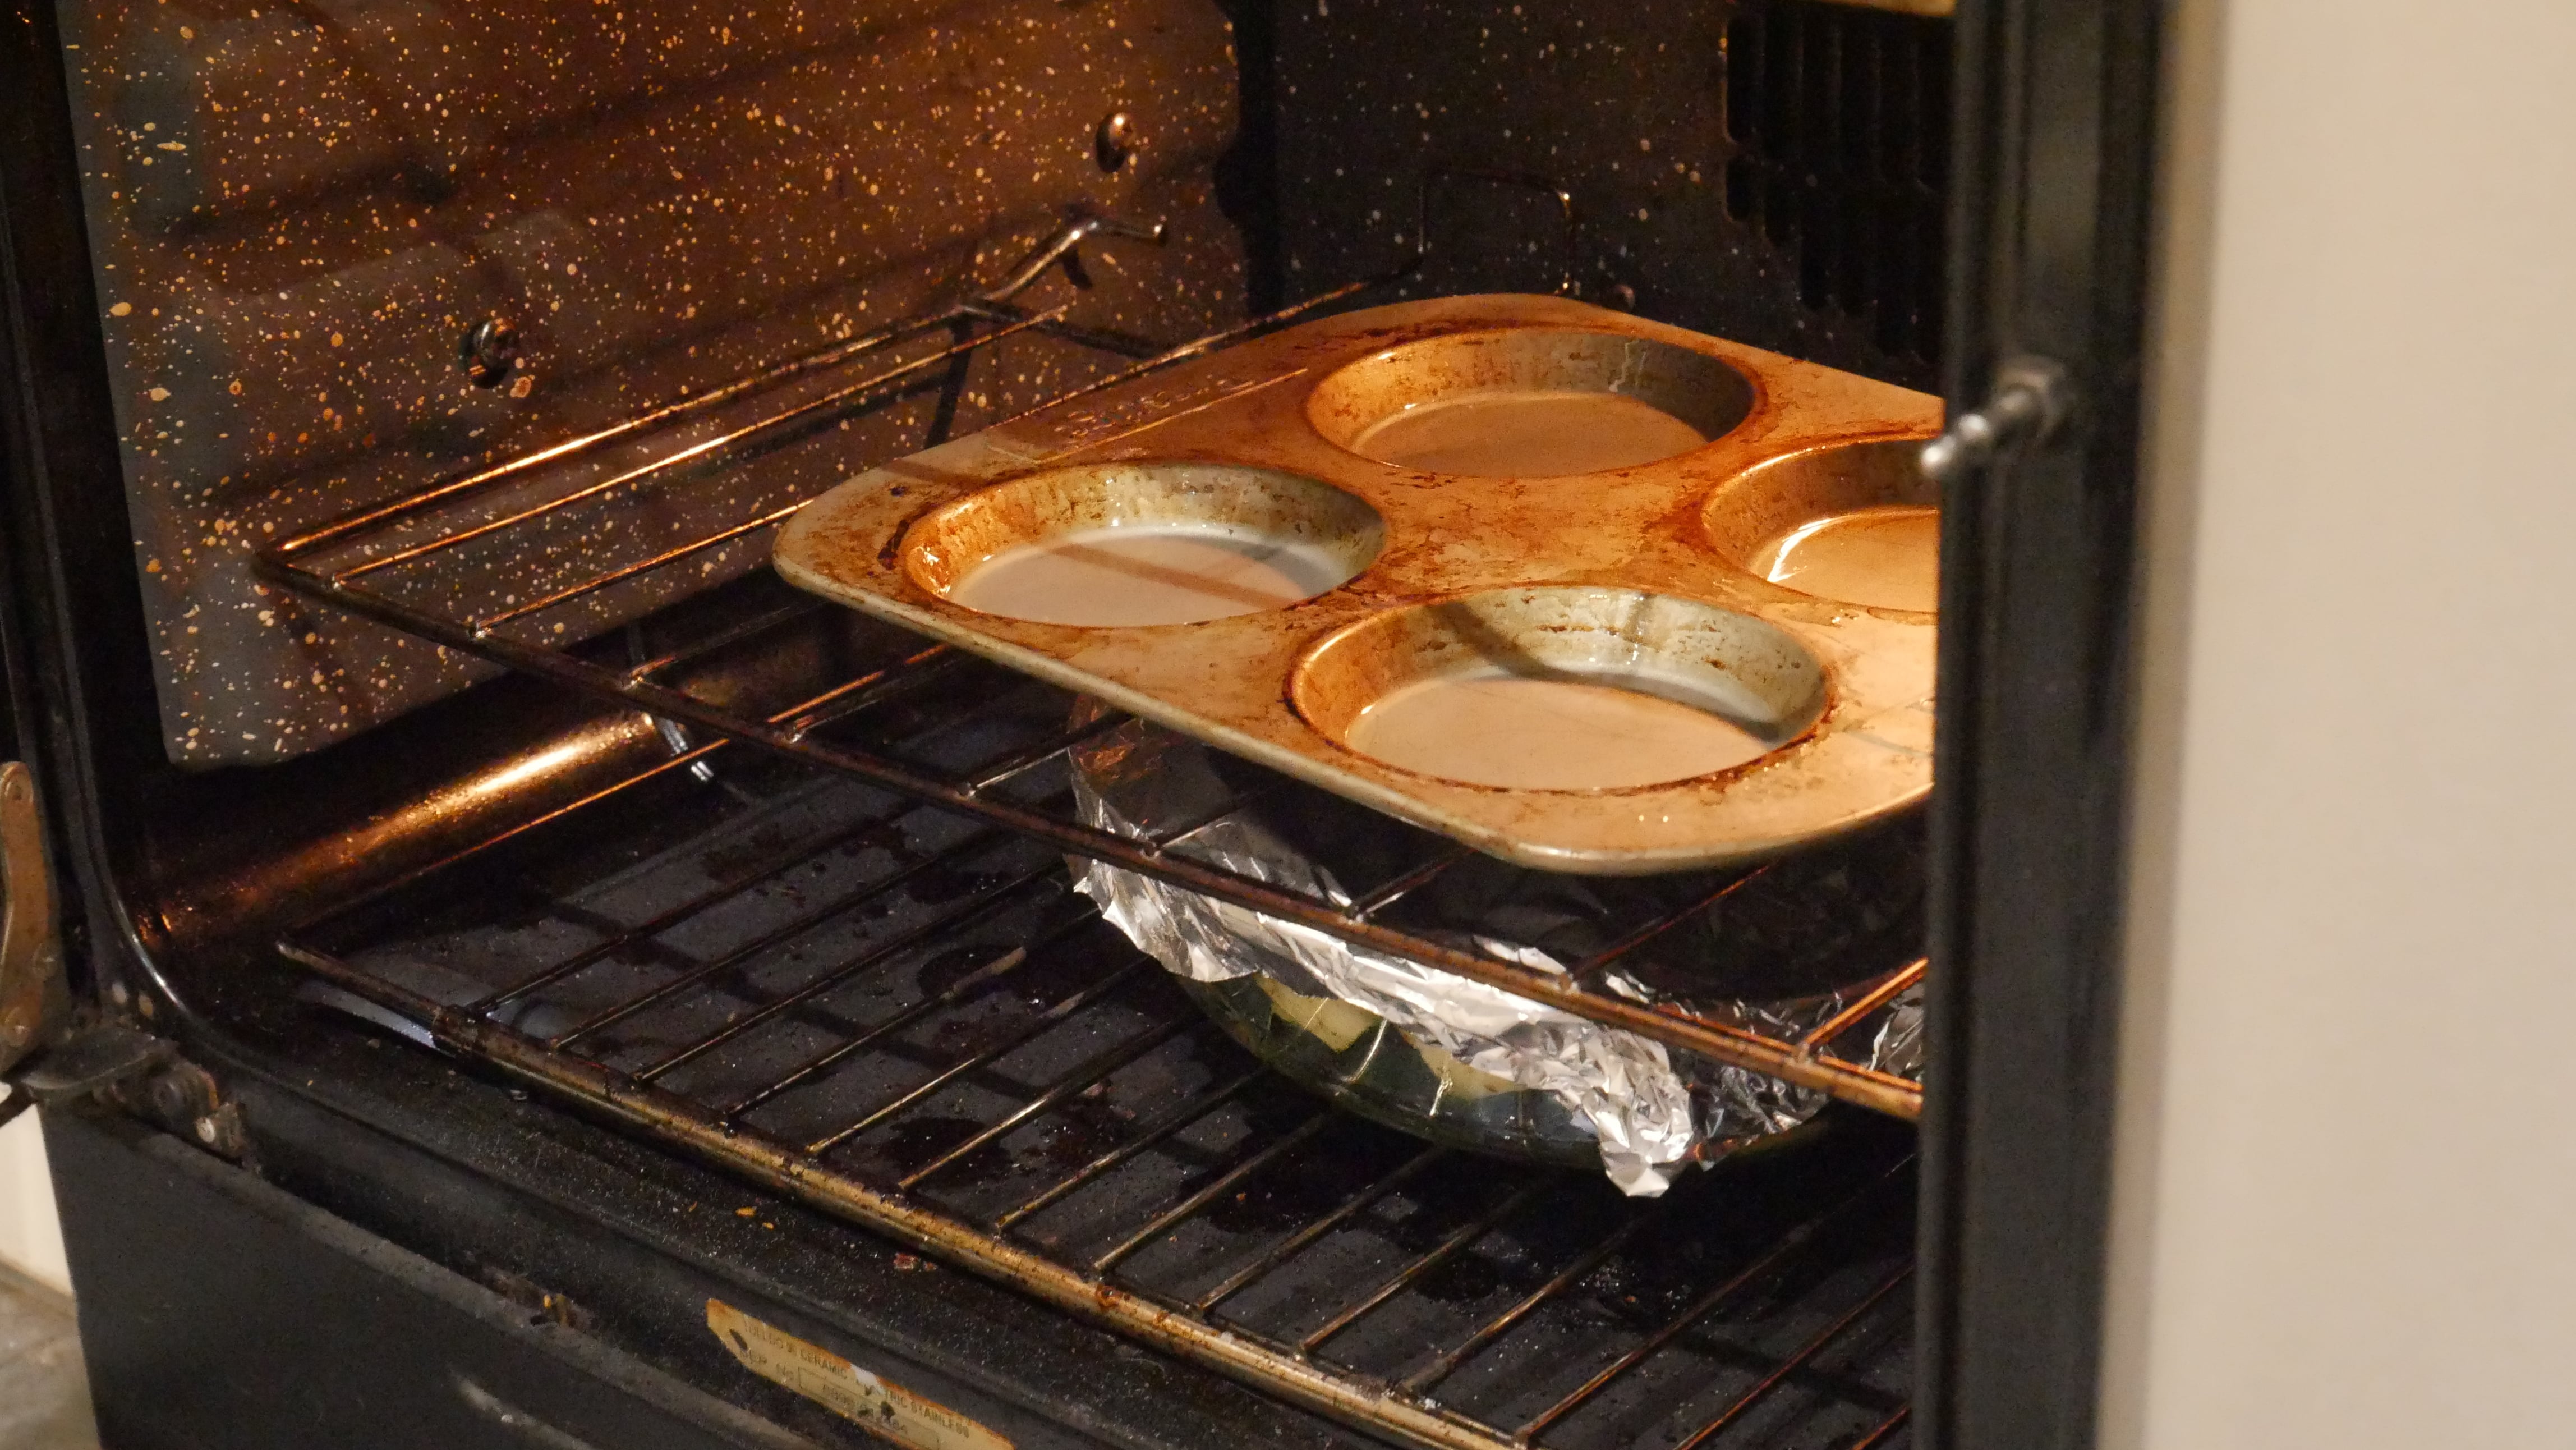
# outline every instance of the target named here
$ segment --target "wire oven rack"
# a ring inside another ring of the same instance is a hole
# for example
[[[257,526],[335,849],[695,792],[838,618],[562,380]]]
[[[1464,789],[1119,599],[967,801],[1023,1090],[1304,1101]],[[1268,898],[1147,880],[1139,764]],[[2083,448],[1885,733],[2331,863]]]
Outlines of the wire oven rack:
[[[950,396],[996,341],[1033,334],[1140,361],[1083,389],[1107,387],[1397,280],[1398,272],[1161,352],[1012,298],[1111,221],[1078,216],[991,291],[305,533],[261,556],[269,580],[437,643],[656,716],[674,753],[629,779],[411,873],[279,942],[332,998],[931,1255],[1401,1442],[1457,1450],[1752,1446],[1884,1450],[1906,1437],[1912,1135],[1872,1113],[1846,1114],[1812,1143],[1721,1165],[1642,1205],[1589,1176],[1478,1165],[1321,1105],[1258,1066],[1071,890],[1063,853],[1088,855],[1908,1119],[1920,1088],[1832,1054],[1923,978],[1922,962],[1887,961],[1836,1018],[1795,1041],[1603,989],[1610,968],[1744,886],[1752,872],[1716,880],[1687,908],[1632,922],[1560,979],[1405,928],[1405,901],[1471,857],[1428,834],[1403,866],[1334,903],[1201,865],[1180,850],[1220,813],[1141,842],[1087,828],[1071,808],[1070,754],[1124,716],[1077,725],[1065,693],[792,592],[762,571],[617,631],[562,628],[603,595],[759,535],[793,510],[776,504],[678,542],[641,543],[527,599],[472,606],[441,565],[587,501],[691,485],[759,466],[767,443],[943,381]],[[1303,787],[1249,785],[1228,812]],[[670,428],[687,441],[630,453]]]
[[[1259,1065],[1074,891],[1054,845],[855,775],[729,749],[718,739],[299,931],[283,948],[340,1001],[918,1250],[1390,1438],[1443,1450],[1885,1449],[1907,1435],[1913,1134],[1866,1111],[1829,1115],[1809,1140],[1738,1156],[1648,1202],[1622,1198],[1596,1175],[1506,1166],[1424,1144],[1321,1103]],[[1060,749],[1069,697],[989,664],[915,650],[913,667],[850,690],[881,749],[1036,808],[1070,790]],[[908,647],[890,628],[866,642],[889,652]]]
[[[736,620],[708,636],[637,661],[566,646],[564,620],[652,577],[679,577],[693,561],[776,528],[800,505],[766,503],[755,513],[505,603],[468,608],[441,574],[442,562],[517,534],[537,534],[574,506],[696,483],[754,466],[769,442],[881,405],[937,378],[955,395],[978,352],[1030,332],[1126,357],[1148,350],[1131,339],[1068,321],[1065,306],[1031,312],[1012,299],[1101,231],[1155,239],[1160,231],[1078,214],[987,291],[633,416],[613,425],[351,514],[261,551],[256,567],[267,580],[440,645],[653,715],[694,755],[732,742],[870,783],[1049,844],[1501,988],[1552,1007],[1904,1119],[1920,1115],[1920,1084],[1837,1055],[1836,1043],[1864,1038],[1926,971],[1916,958],[1857,988],[1846,1009],[1798,1038],[1773,1035],[1676,1002],[1637,1002],[1606,987],[1608,974],[1631,953],[1714,906],[1755,873],[1718,882],[1690,907],[1643,921],[1560,976],[1392,925],[1388,909],[1469,858],[1468,849],[1428,838],[1417,863],[1339,903],[1208,866],[1174,850],[1179,839],[1137,840],[1088,827],[1065,809],[1030,805],[1003,787],[1077,745],[1086,734],[1064,734],[981,776],[922,768],[887,753],[863,732],[838,728],[956,664],[944,648],[873,660],[750,710],[729,692],[692,691],[686,677],[695,663],[809,626],[820,605],[790,602]],[[1397,271],[1334,289],[1273,314],[1151,355],[1063,395],[1058,402],[1129,381],[1405,278],[1427,254],[1432,190],[1461,181],[1532,189],[1554,199],[1572,228],[1571,199],[1550,181],[1516,174],[1436,171],[1423,182],[1415,235],[1423,250]],[[782,390],[793,400],[623,465],[579,471],[581,465]],[[851,382],[836,373],[880,358],[889,363]]]

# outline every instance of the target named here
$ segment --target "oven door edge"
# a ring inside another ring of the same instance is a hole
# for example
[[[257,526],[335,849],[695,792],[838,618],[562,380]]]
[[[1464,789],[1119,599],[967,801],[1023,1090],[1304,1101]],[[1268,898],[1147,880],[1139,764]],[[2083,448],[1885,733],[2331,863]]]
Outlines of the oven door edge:
[[[1958,18],[1948,395],[1954,425],[2020,359],[2059,366],[2072,411],[2048,436],[1962,473],[1946,498],[1927,1050],[1937,1069],[1927,1084],[1915,1443],[1927,1450],[2075,1450],[2095,1443],[2129,831],[2140,432],[2162,7],[2149,0],[1961,0]]]

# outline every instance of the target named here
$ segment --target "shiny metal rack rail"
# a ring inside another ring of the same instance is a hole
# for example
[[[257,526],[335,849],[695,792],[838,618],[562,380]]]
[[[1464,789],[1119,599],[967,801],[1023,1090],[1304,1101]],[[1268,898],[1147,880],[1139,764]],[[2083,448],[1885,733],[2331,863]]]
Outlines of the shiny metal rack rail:
[[[538,627],[545,617],[783,523],[797,505],[777,506],[508,606],[474,614],[444,603],[437,572],[442,555],[507,531],[534,528],[573,505],[671,483],[814,421],[869,410],[943,375],[955,393],[977,353],[1004,339],[1035,332],[1115,355],[1137,352],[1132,340],[1067,320],[1067,306],[1027,312],[1011,300],[1097,232],[1157,239],[1154,229],[1076,216],[1009,272],[1004,284],[939,310],[869,332],[577,437],[352,514],[263,550],[256,566],[269,581],[449,648],[726,740],[876,784],[1044,842],[1513,992],[1534,1001],[1905,1119],[1920,1114],[1920,1084],[1838,1056],[1833,1047],[1881,1021],[1890,1003],[1922,980],[1922,960],[1893,967],[1832,1020],[1795,1039],[1766,1034],[1674,1003],[1641,1003],[1603,988],[1604,975],[1621,957],[1723,899],[1727,884],[1688,910],[1643,922],[1561,977],[1386,925],[1386,908],[1467,858],[1463,847],[1429,847],[1417,866],[1341,904],[1210,867],[1171,850],[1172,842],[1132,840],[1011,799],[990,781],[921,768],[819,727],[916,686],[920,673],[944,668],[944,651],[929,650],[827,683],[786,709],[751,713],[668,683],[686,659],[677,655],[620,667],[565,647]],[[929,350],[609,474],[491,516],[442,525],[442,512],[765,392],[925,344]],[[1421,263],[1421,253],[1404,267],[1142,359],[1054,400],[1109,388],[1401,280]],[[1466,181],[1534,190],[1554,200],[1571,228],[1572,206],[1562,189],[1533,176],[1435,172],[1420,193],[1416,237],[1428,237],[1433,185]],[[790,605],[741,625],[722,645],[764,629],[792,628],[809,606]]]

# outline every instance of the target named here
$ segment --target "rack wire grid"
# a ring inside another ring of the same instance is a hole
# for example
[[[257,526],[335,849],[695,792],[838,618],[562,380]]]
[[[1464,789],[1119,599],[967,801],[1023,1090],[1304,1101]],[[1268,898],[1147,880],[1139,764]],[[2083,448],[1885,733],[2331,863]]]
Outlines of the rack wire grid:
[[[656,491],[707,488],[758,470],[767,451],[936,385],[958,395],[979,352],[1032,332],[1139,362],[1074,389],[1055,403],[1117,386],[1405,279],[1423,260],[1165,351],[1067,318],[1068,305],[1031,312],[1012,300],[1099,232],[1155,237],[1151,230],[1088,214],[1070,219],[990,290],[632,416],[616,424],[359,511],[261,551],[256,567],[267,580],[433,643],[656,716],[691,765],[729,743],[819,768],[1013,833],[1429,965],[1616,1028],[1908,1120],[1920,1115],[1921,1085],[1836,1053],[1836,1043],[1868,1039],[1926,972],[1919,956],[1853,986],[1847,1008],[1797,1038],[1768,1033],[1739,1016],[1675,1001],[1640,1001],[1609,988],[1609,974],[1633,952],[1714,907],[1766,867],[1716,881],[1697,902],[1645,919],[1559,976],[1401,926],[1389,910],[1471,856],[1467,848],[1426,835],[1417,862],[1342,902],[1291,890],[1191,859],[1178,838],[1135,839],[1085,825],[1062,796],[1043,800],[1009,787],[1061,759],[1094,730],[1041,732],[1001,764],[962,771],[905,758],[868,724],[883,702],[903,699],[962,662],[948,649],[909,644],[858,651],[816,601],[773,596],[682,642],[649,648],[594,633],[605,609],[643,587],[685,578],[717,551],[761,542],[804,501],[764,496],[757,510],[677,541],[581,536],[579,576],[499,601],[456,584],[454,561],[542,538],[572,510],[622,498],[644,513]],[[1427,250],[1434,187],[1464,182],[1534,189],[1554,198],[1571,228],[1571,200],[1550,181],[1508,173],[1432,172],[1421,189],[1416,234]],[[707,665],[765,651],[778,659],[765,672],[786,689],[745,693],[738,674]]]
[[[1862,1450],[1907,1439],[1914,1173],[1911,1129],[1878,1114],[1834,1109],[1799,1141],[1737,1155],[1648,1202],[1622,1197],[1596,1174],[1508,1165],[1427,1144],[1333,1108],[1263,1067],[1075,892],[1056,842],[865,777],[713,740],[299,931],[282,946],[324,996],[425,1029],[419,1035],[911,1247],[1400,1443],[1449,1449]],[[1070,698],[1049,686],[918,645],[901,663],[781,715],[816,733],[865,724],[878,750],[1033,811],[1070,790],[1062,751]],[[806,651],[905,649],[891,628],[808,610]],[[710,622],[698,639],[734,650],[777,634]],[[757,621],[777,600],[748,589],[738,608]],[[685,676],[687,666],[669,650],[644,662]]]

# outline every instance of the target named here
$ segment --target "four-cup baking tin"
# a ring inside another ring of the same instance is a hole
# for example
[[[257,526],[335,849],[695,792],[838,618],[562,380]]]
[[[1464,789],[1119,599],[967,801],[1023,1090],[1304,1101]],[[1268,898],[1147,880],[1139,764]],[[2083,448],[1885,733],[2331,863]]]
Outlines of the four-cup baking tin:
[[[1625,875],[1751,861],[1849,829],[1918,803],[1930,789],[1935,615],[1818,599],[1767,581],[1746,567],[1761,543],[1814,519],[1878,505],[1934,503],[1912,460],[1941,417],[1937,398],[1560,298],[1505,294],[1397,304],[1313,322],[951,442],[858,476],[802,510],[779,540],[775,564],[793,584],[1090,695],[1519,864],[1562,871]],[[1720,715],[1758,738],[1756,759],[1682,780],[1607,790],[1483,786],[1389,765],[1348,747],[1364,710],[1419,681],[1471,676],[1609,683]],[[953,598],[987,561],[1064,539],[1119,540],[1261,540],[1281,563],[1225,617],[1166,624],[1071,624],[985,612]],[[1496,434],[1463,412],[1511,398],[1542,398],[1549,425]],[[1601,444],[1637,405],[1642,451],[1680,453],[1632,463]]]

